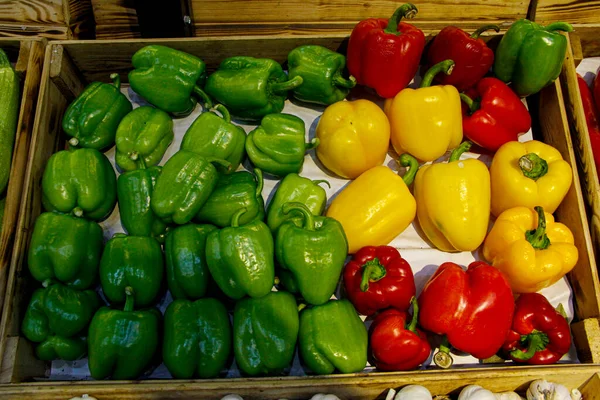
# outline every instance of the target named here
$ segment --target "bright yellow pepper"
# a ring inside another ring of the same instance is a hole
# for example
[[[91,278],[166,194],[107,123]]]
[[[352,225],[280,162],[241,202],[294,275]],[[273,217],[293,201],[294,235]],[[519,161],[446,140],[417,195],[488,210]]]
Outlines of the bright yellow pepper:
[[[380,165],[384,162],[389,147],[390,135],[390,129],[389,122],[385,114],[378,105],[370,101],[362,99],[354,101],[340,101],[327,107],[320,119],[316,129],[316,137],[321,141],[316,150],[317,157],[327,169],[344,178],[353,179],[373,167]]]
[[[503,212],[497,219],[483,246],[483,255],[485,259],[504,273],[515,293],[527,293],[536,292],[555,283],[574,267],[578,259],[578,251],[574,244],[574,237],[570,230],[563,224],[554,222],[553,216],[549,213],[545,213],[543,207],[535,207],[535,210],[525,207],[515,207]]]
[[[423,161],[433,161],[444,155],[447,150],[457,147],[463,138],[461,103],[459,93],[455,87],[449,85],[429,87],[435,75],[442,71],[449,75],[455,63],[449,59],[433,66],[424,76],[419,89],[413,89],[407,88],[398,93],[393,100],[387,101],[384,108],[390,121],[391,135],[392,144],[397,154],[408,153]]]
[[[408,154],[403,154],[399,161],[401,165],[409,168],[402,178],[386,166],[378,166],[370,169],[362,174],[339,193],[328,209],[326,215],[339,221],[343,227],[349,244],[349,253],[353,254],[364,246],[371,245],[375,246],[387,244],[406,229],[410,223],[414,220],[416,212],[416,202],[408,187],[413,181],[418,168],[418,163],[416,159]]]
[[[489,170],[484,163],[476,159],[460,160],[461,154],[470,148],[471,142],[464,142],[461,146],[457,147],[452,153],[448,163],[439,163],[422,166],[417,174],[415,182],[415,196],[417,203],[417,217],[422,230],[435,247],[443,251],[451,252],[462,251],[475,251],[483,242],[487,233],[490,214],[490,199],[491,195]]]
[[[513,207],[522,206],[529,208],[540,206],[547,212],[551,214],[555,212],[567,193],[572,183],[572,171],[570,166],[562,157],[559,151],[553,147],[538,141],[534,140],[522,143],[514,141],[506,143],[496,152],[490,168],[492,197],[491,206],[491,211],[494,216],[498,216],[504,211]]]

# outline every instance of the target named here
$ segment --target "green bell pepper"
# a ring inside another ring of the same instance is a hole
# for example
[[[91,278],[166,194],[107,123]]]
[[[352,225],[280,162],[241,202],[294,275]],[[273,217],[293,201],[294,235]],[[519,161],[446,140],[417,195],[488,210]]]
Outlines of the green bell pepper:
[[[164,327],[163,358],[165,365],[173,377],[177,379],[187,379],[197,376],[201,378],[215,378],[225,368],[230,360],[232,338],[230,321],[226,308],[218,301],[212,298],[206,298],[192,302],[188,300],[175,300],[168,307],[165,313]]]
[[[31,299],[22,324],[22,331],[26,338],[35,343],[40,343],[36,348],[36,354],[39,359],[48,361],[54,359],[75,360],[84,356],[87,350],[85,339],[80,336],[86,336],[86,329],[101,302],[96,292],[92,290],[78,291],[61,284],[54,284],[45,288],[36,290]]]
[[[290,80],[279,63],[270,59],[239,56],[227,58],[222,61],[217,71],[208,77],[205,88],[206,93],[228,108],[231,114],[243,120],[257,121],[268,114],[282,112],[287,96],[287,92],[296,88],[302,84],[302,77],[298,76]]]
[[[31,275],[40,282],[53,281],[57,280],[77,290],[82,290],[91,287],[96,281],[103,243],[103,232],[101,227],[95,222],[63,214],[47,212],[41,214],[36,221],[30,243],[28,255],[28,264]]]
[[[295,221],[284,222],[277,231],[275,242],[275,254],[277,262],[282,269],[289,270],[297,284],[293,286],[298,288],[299,292],[308,304],[319,305],[328,301],[336,289],[348,252],[348,245],[342,225],[334,219],[327,217],[313,216],[310,210],[303,204],[291,202],[283,205],[282,210],[285,215],[293,211],[300,212],[303,216],[303,223],[299,227]]]
[[[270,292],[274,283],[274,247],[273,238],[268,226],[261,221],[256,219],[247,224],[240,226],[239,219],[246,209],[241,209],[232,217],[231,226],[210,233],[207,239],[206,248],[206,257],[208,266],[212,276],[222,291],[229,297],[237,300],[247,295],[251,297],[262,297]]]
[[[231,163],[231,167],[230,171],[235,171],[243,161],[245,154],[245,146],[246,134],[244,129],[231,123],[230,114],[226,108],[221,104],[217,104],[214,108],[224,116],[220,117],[216,114],[212,112],[204,112],[193,122],[186,132],[183,138],[180,149],[190,151],[205,157],[213,157],[226,160]],[[228,172],[223,167],[216,166],[222,172]]]
[[[89,326],[88,343],[89,354],[88,363],[91,376],[95,379],[103,379],[110,377],[116,380],[135,379],[147,369],[158,354],[159,346],[159,334],[161,326],[161,312],[154,308],[142,311],[134,311],[134,290],[130,287],[125,288],[126,300],[123,311],[103,307],[96,312]]]
[[[493,71],[498,78],[506,83],[510,82],[513,90],[520,96],[524,97],[538,92],[543,88],[553,82],[560,74],[567,47],[567,38],[556,31],[572,32],[573,28],[570,24],[562,22],[556,22],[544,27],[526,19],[522,19],[515,22],[503,36],[496,50]]]
[[[296,299],[288,292],[271,292],[260,298],[246,298],[236,303],[233,319],[234,341],[234,353],[237,366],[246,374],[252,376],[282,374],[286,368],[290,367],[294,356],[299,329],[299,320]]]
[[[210,99],[202,89],[203,84],[206,79],[206,67],[204,62],[199,58],[184,52],[160,45],[148,45],[137,51],[132,58],[132,64],[134,68],[128,75],[130,85],[133,90],[153,105],[177,117],[188,116],[194,109],[197,103],[196,96],[203,101],[206,108],[213,107]]]
[[[258,127],[249,133],[245,144],[247,153],[253,165],[272,175],[282,177],[290,173],[297,173],[301,171],[304,162],[305,152],[316,147],[319,143],[319,139],[315,138],[309,143],[305,143],[305,125],[303,120],[296,116],[289,114],[271,114],[264,117]]]
[[[169,223],[184,224],[190,221],[200,210],[216,186],[218,179],[218,173],[212,163],[217,163],[226,167],[230,165],[227,161],[204,157],[188,151],[180,150],[171,157],[164,166],[161,174],[157,180],[151,200],[151,206],[156,215]]]
[[[64,132],[71,138],[69,142],[70,146],[96,149],[101,150],[114,145],[117,128],[122,119],[132,110],[132,105],[125,95],[121,93],[120,88],[121,81],[118,74],[114,73],[109,76],[113,80],[113,84],[98,82],[91,83],[68,107],[63,118],[62,124]]]
[[[151,305],[155,301],[160,290],[164,269],[163,256],[160,244],[153,237],[127,236],[121,233],[117,233],[109,240],[103,253],[100,264],[100,280],[104,295],[110,302],[121,303],[126,302],[125,288],[129,286],[133,288],[135,295],[135,303],[142,307]]]
[[[265,213],[264,202],[262,195],[263,183],[263,175],[259,168],[254,169],[255,176],[246,171],[242,171],[227,175],[221,175],[214,190],[195,218],[196,221],[200,222],[209,223],[222,227],[230,226],[233,215],[242,208],[246,208],[247,211],[239,218],[239,224],[243,225],[250,222],[255,219],[264,220]]]
[[[116,151],[115,160],[118,166],[124,171],[132,171],[140,168],[139,161],[143,161],[146,167],[150,167],[158,165],[170,144],[174,140],[173,122],[170,116],[164,111],[148,106],[142,106],[134,110],[125,116],[119,125],[116,134]]]
[[[117,200],[116,189],[116,177],[115,172],[107,157],[96,149],[81,149],[60,151],[52,155],[48,161],[42,178],[43,202],[44,208],[48,211],[56,211],[64,213],[71,213],[76,216],[99,221],[108,217],[114,208]]]
[[[293,90],[294,97],[301,101],[325,105],[329,105],[342,100],[346,98],[350,91],[356,84],[356,79],[351,76],[347,79],[342,76],[346,65],[346,56],[318,45],[304,45],[296,48],[288,54],[288,60],[289,78],[292,79],[297,76],[303,77],[303,84]]]
[[[288,214],[284,214],[282,208],[285,203],[290,202],[294,202],[301,203],[307,207],[313,215],[318,216],[322,214],[325,209],[327,201],[326,191],[318,184],[325,183],[330,187],[329,181],[323,180],[311,180],[295,173],[287,174],[280,184],[267,208],[267,224],[274,234],[282,223],[291,219],[300,222],[303,216],[301,212],[296,210],[291,210]]]
[[[2,49],[0,49],[0,195],[4,192],[8,184],[14,143],[16,134],[19,112],[20,86],[20,81],[8,58]]]
[[[300,316],[299,351],[303,360],[310,370],[317,374],[332,374],[336,369],[343,373],[361,372],[366,366],[367,360],[368,334],[365,326],[352,305],[348,300],[332,300],[324,304],[303,310]]]
[[[130,236],[146,236],[153,237],[160,242],[164,241],[164,236],[168,225],[154,213],[150,206],[153,190],[157,179],[161,172],[162,168],[157,166],[145,169],[143,160],[140,164],[140,169],[125,173],[120,175],[117,181],[117,190],[121,223],[123,227]]]
[[[165,250],[167,281],[173,299],[198,299],[205,296],[210,280],[210,274],[206,260],[206,241],[209,234],[218,229],[211,225],[187,224],[168,231],[165,245]]]

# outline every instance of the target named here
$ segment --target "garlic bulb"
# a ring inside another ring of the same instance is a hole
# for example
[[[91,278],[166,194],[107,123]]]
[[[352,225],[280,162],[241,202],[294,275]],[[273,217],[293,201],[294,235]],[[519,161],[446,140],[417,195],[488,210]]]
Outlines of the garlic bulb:
[[[318,393],[320,394],[316,394],[309,400],[340,400],[336,395],[330,394],[324,394]]]
[[[220,400],[242,400],[244,399],[240,396],[235,394],[230,394],[225,396]]]
[[[581,394],[576,388],[570,392],[564,385],[552,383],[545,380],[536,380],[532,382],[527,391],[527,400],[581,400],[582,398]]]
[[[69,400],[98,400],[94,397],[88,395],[88,394],[84,394],[79,397],[74,397]]]
[[[459,395],[458,400],[497,400],[495,395],[492,392],[477,385],[469,385],[463,389]]]
[[[418,385],[409,385],[404,387],[395,395],[394,400],[432,400],[432,396],[428,389],[422,386]]]

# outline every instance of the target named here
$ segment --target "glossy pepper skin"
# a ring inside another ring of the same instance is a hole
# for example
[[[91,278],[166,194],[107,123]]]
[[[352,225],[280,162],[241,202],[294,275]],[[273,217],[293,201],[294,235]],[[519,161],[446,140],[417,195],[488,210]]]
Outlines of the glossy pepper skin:
[[[452,152],[448,162],[425,165],[420,168],[415,179],[414,193],[417,204],[417,218],[424,233],[434,246],[443,251],[449,252],[468,251],[474,251],[482,244],[487,234],[489,221],[491,196],[490,175],[487,167],[482,161],[475,159],[460,160],[461,154],[470,148],[471,142],[464,142]]]
[[[439,74],[433,79],[443,85],[450,85],[454,86],[461,92],[470,88],[483,78],[490,69],[494,60],[494,53],[480,37],[483,32],[490,30],[500,31],[498,25],[485,25],[478,29],[470,35],[456,26],[448,26],[443,29],[436,35],[429,48],[427,55],[426,69],[438,63],[451,58],[455,63],[454,69],[450,75]]]
[[[247,298],[237,302],[235,308],[233,317],[234,351],[236,363],[241,370],[249,376],[272,375],[282,374],[286,368],[290,367],[294,356],[299,329],[299,320],[296,300],[289,292],[271,292],[260,298]]]
[[[151,201],[151,207],[155,214],[168,223],[184,224],[191,221],[194,216],[198,213],[216,186],[218,178],[218,173],[212,162],[228,167],[229,163],[223,160],[210,159],[185,150],[180,150],[171,157],[164,166],[162,172],[156,182]]]
[[[303,204],[291,202],[283,205],[282,210],[285,215],[293,211],[300,212],[303,217],[300,223],[293,220],[284,222],[277,231],[275,239],[275,254],[278,265],[282,268],[284,273],[291,275],[288,279],[292,279],[295,283],[292,287],[297,287],[300,294],[307,303],[314,305],[319,305],[328,301],[336,289],[348,251],[348,245],[342,226],[338,221],[327,217],[313,216],[310,210]]]
[[[74,147],[90,148],[100,150],[110,147],[114,145],[117,128],[122,119],[132,110],[132,105],[125,95],[120,92],[120,78],[118,74],[114,73],[109,76],[113,80],[112,84],[96,82],[90,84],[84,90],[69,106],[65,112],[62,123],[63,130],[70,137],[69,144]]]
[[[301,171],[304,161],[305,153],[319,145],[319,139],[314,139],[309,143],[305,143],[305,125],[303,120],[295,115],[287,114],[269,114],[263,118],[259,126],[248,134],[245,145],[248,156],[254,166],[270,174],[281,177],[291,173],[297,173]]]
[[[202,225],[187,224],[168,231],[165,246],[166,270],[168,287],[174,299],[188,299],[195,300],[205,296],[210,280],[210,274],[206,260],[206,241],[209,234],[218,230],[215,226],[206,224]]]
[[[87,351],[85,339],[81,337],[87,335],[86,329],[94,314],[100,305],[100,297],[92,290],[78,291],[61,284],[54,284],[45,288],[36,290],[31,299],[23,320],[21,329],[26,338],[34,342],[39,343],[36,347],[36,355],[39,359],[47,361],[55,359],[75,360],[84,356]]]
[[[163,168],[157,166],[146,169],[141,161],[140,169],[124,173],[119,176],[117,180],[117,191],[119,206],[120,218],[123,227],[128,234],[134,236],[144,236],[153,237],[162,242],[168,226],[154,212],[151,207],[151,199],[156,181]]]
[[[243,225],[255,219],[264,220],[265,212],[264,201],[262,196],[263,182],[263,177],[261,169],[255,168],[253,174],[246,171],[241,171],[226,175],[220,175],[215,188],[206,202],[195,217],[195,221],[205,223],[209,223],[221,227],[225,227],[230,226],[233,215],[242,208],[248,209],[240,218],[239,223]]]
[[[542,207],[536,206],[535,210],[524,207],[517,207],[507,210],[499,215],[483,246],[483,256],[504,274],[515,293],[527,293],[536,292],[555,283],[571,270],[575,265],[578,259],[578,251],[574,243],[574,237],[570,230],[563,224],[555,222],[552,215],[544,211]]]
[[[493,71],[496,76],[505,83],[510,83],[513,90],[520,96],[524,97],[538,92],[543,88],[553,82],[560,74],[567,47],[567,38],[557,31],[570,32],[574,29],[570,24],[563,22],[556,22],[544,27],[526,19],[522,19],[513,23],[509,29],[503,36],[496,50]]]
[[[490,168],[491,184],[491,212],[494,216],[498,216],[505,210],[519,206],[530,208],[541,206],[550,214],[554,213],[566,195],[572,183],[572,170],[567,161],[563,160],[562,156],[558,150],[551,146],[538,141],[533,140],[524,143],[516,142],[509,142],[505,144],[496,152]]]
[[[422,31],[408,23],[400,22],[401,18],[414,18],[417,13],[417,9],[413,4],[407,3],[398,8],[389,20],[383,19],[369,19],[359,22],[353,30],[349,39],[347,60],[349,72],[355,77],[358,83],[375,89],[378,95],[384,98],[391,98],[407,86],[416,74],[421,56],[425,46],[425,37]]]
[[[222,117],[212,112],[204,112],[193,122],[184,135],[180,148],[182,150],[190,151],[205,157],[212,157],[226,160],[231,164],[231,168],[229,169],[217,165],[217,169],[221,172],[228,173],[236,170],[243,161],[245,157],[245,148],[246,134],[244,129],[232,123],[229,111],[223,105],[219,104],[214,108],[221,113]]]
[[[390,246],[367,246],[360,249],[345,266],[343,277],[346,294],[356,309],[360,314],[370,316],[377,312],[391,307],[401,311],[407,310],[416,291],[413,273],[410,266],[406,260],[402,258],[398,250]]]
[[[352,373],[361,371],[365,368],[367,361],[368,334],[365,326],[352,305],[348,300],[331,300],[325,304],[302,310],[300,317],[299,344],[299,353],[307,367],[314,373],[319,375],[330,374],[337,370],[342,373]]]
[[[160,244],[152,237],[128,236],[117,232],[107,244],[101,259],[100,270],[100,280],[104,294],[109,301],[115,303],[122,303],[126,301],[125,287],[132,287],[134,291],[135,302],[140,306],[149,306],[154,302],[159,292],[163,275],[164,267],[163,256]]]
[[[256,297],[262,297],[269,293],[274,283],[274,244],[271,232],[265,223],[256,219],[246,225],[239,225],[239,219],[247,210],[241,209],[232,218],[231,226],[209,233],[206,244],[206,257],[208,266],[212,276],[221,290],[230,298],[238,300],[245,296]],[[249,253],[253,257],[248,257]]]
[[[95,222],[67,215],[47,212],[42,214],[37,218],[29,246],[28,259],[29,270],[33,277],[40,282],[53,281],[59,281],[76,290],[83,290],[91,287],[96,281],[103,244],[103,232],[101,227]]]
[[[498,269],[479,261],[471,263],[466,271],[458,265],[448,262],[441,265],[427,282],[418,299],[420,311],[419,324],[424,330],[445,336],[450,344],[457,349],[480,359],[484,359],[496,354],[503,344],[512,322],[514,307],[513,295],[507,280]],[[442,346],[433,361],[442,368],[448,368],[452,363],[448,346]]]
[[[511,141],[517,141],[520,135],[527,132],[531,127],[531,117],[528,110],[517,95],[504,83],[498,79],[492,77],[488,77],[480,80],[473,89],[460,96],[463,101],[463,131],[465,136],[479,146],[492,151],[496,151],[504,144]]]
[[[303,83],[302,77],[297,76],[290,80],[279,63],[270,59],[239,56],[227,58],[222,61],[217,71],[208,77],[205,88],[206,92],[218,102],[228,108],[232,115],[242,120],[256,121],[269,114],[278,113],[283,110],[288,91],[295,89]]]
[[[555,309],[544,296],[538,293],[526,293],[519,296],[516,303],[512,327],[506,339],[503,350],[507,352],[512,360],[518,363],[524,363],[534,365],[554,364],[558,361],[569,351],[571,344],[571,336],[569,324],[566,318]]]
[[[433,77],[440,72],[450,74],[454,65],[453,60],[447,60],[435,65],[427,71],[418,89],[405,88],[392,99],[386,102],[386,113],[390,122],[392,145],[397,154],[409,153],[421,161],[433,161],[444,155],[447,150],[457,147],[463,138],[460,96],[455,87],[448,85],[430,87]]]
[[[304,83],[293,90],[293,96],[300,101],[325,105],[329,105],[342,100],[346,98],[350,91],[356,84],[355,78],[351,76],[346,80],[343,75],[346,64],[346,56],[318,45],[304,45],[296,48],[288,54],[288,62],[289,78],[293,79],[296,75],[302,77]]]
[[[116,380],[136,379],[149,366],[158,350],[162,316],[159,310],[155,309],[134,311],[134,296],[132,287],[126,287],[126,300],[123,310],[113,309],[104,306],[96,312],[90,324],[88,338],[88,363],[91,375],[96,380],[108,378]]]
[[[0,134],[0,195],[4,192],[8,184],[14,143],[15,139],[18,121],[20,105],[20,80],[5,52],[0,49]]]
[[[84,148],[80,149],[60,151],[52,155],[48,161],[42,178],[43,202],[44,208],[48,211],[57,211],[63,213],[71,213],[78,217],[84,217],[91,220],[100,221],[108,217],[114,208],[117,200],[116,179],[115,171],[106,156],[97,150]]]
[[[330,187],[329,183],[324,180],[311,180],[294,173],[291,173],[281,180],[279,186],[267,208],[267,224],[273,233],[286,221],[290,220],[301,221],[304,215],[299,211],[290,210],[286,215],[283,211],[283,204],[290,202],[295,202],[300,203],[307,207],[313,215],[320,216],[325,209],[327,198],[325,190],[319,185],[324,182]]]
[[[189,379],[193,377],[206,378],[215,378],[227,366],[231,352],[232,342],[232,331],[227,310],[219,301],[212,298],[204,298],[193,302],[188,300],[175,300],[168,307],[164,316],[163,360],[167,368],[173,377],[177,379]]]
[[[597,110],[592,93],[585,80],[578,74],[577,76],[578,80],[578,84],[581,96],[587,126],[595,163],[597,171],[600,170],[600,114]],[[598,81],[597,77],[594,81]]]
[[[133,70],[129,73],[128,78],[132,89],[150,103],[162,110],[172,114],[177,117],[183,117],[189,115],[195,108],[198,98],[202,100],[206,108],[212,107],[212,102],[201,88],[206,79],[206,66],[202,60],[190,54],[161,45],[148,45],[137,51],[132,58]]]
[[[327,217],[334,218],[342,224],[348,241],[349,249],[349,254],[353,254],[363,247],[370,245],[386,245],[406,229],[416,216],[416,202],[408,187],[412,182],[417,171],[418,164],[414,157],[407,155],[402,155],[399,160],[401,165],[409,168],[403,178],[385,166],[374,167],[362,174],[342,190],[332,202],[326,213]]]
[[[158,165],[174,138],[173,126],[173,122],[170,116],[165,112],[159,109],[148,106],[141,106],[132,111],[123,118],[118,127],[116,133],[116,151],[115,160],[118,166],[124,171],[132,171],[140,168],[139,161],[143,160],[145,167],[150,167]]]
[[[326,108],[318,123],[316,130],[316,136],[320,143],[316,150],[317,157],[327,169],[340,176],[347,179],[354,179],[369,169],[383,164],[389,148],[390,132],[390,127],[387,117],[378,105],[368,100],[361,99],[359,100],[338,102]],[[352,157],[347,156],[352,153]]]
[[[418,316],[418,305],[414,296],[410,302],[413,307],[413,314],[410,318],[407,312],[392,308],[378,314],[371,325],[370,330],[370,354],[374,361],[375,366],[382,371],[401,371],[412,370],[427,360],[431,352],[431,348],[424,332],[417,328]]]

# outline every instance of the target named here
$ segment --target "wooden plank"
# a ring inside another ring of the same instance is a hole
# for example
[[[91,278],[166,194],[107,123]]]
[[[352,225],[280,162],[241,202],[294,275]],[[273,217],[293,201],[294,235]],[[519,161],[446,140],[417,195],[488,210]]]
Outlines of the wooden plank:
[[[74,100],[85,89],[85,83],[81,77],[79,71],[74,65],[69,55],[64,52],[64,46],[57,45],[53,49],[50,62],[50,77],[66,99],[70,102]]]
[[[93,33],[95,24],[94,21],[93,9],[91,0],[63,0],[63,10],[65,17],[65,22],[74,38],[92,38],[94,37]]]
[[[582,49],[582,53],[583,57],[591,57],[600,56],[600,22],[595,24],[575,24],[574,29],[578,36],[580,40],[580,45]]]
[[[139,23],[134,0],[91,0],[96,27],[96,39],[118,39],[137,38],[141,37]]]
[[[599,364],[600,362],[600,324],[598,318],[589,318],[572,324],[571,325],[571,330],[575,346],[578,350],[578,357],[581,362]]]
[[[544,24],[560,21],[564,21],[576,24],[580,24],[591,23],[600,24],[600,1],[580,0],[537,0],[536,16],[535,21]]]
[[[0,20],[0,37],[14,37],[31,36],[42,37],[50,39],[70,39],[71,37],[70,31],[67,26],[57,25],[34,25],[30,24],[26,25],[18,23],[5,23]]]
[[[592,378],[582,385],[579,389],[582,395],[585,400],[600,400],[600,376],[598,373],[594,375],[593,374]]]
[[[0,0],[0,21],[24,24],[41,25],[39,24],[54,25],[65,25],[65,18],[62,0]]]

